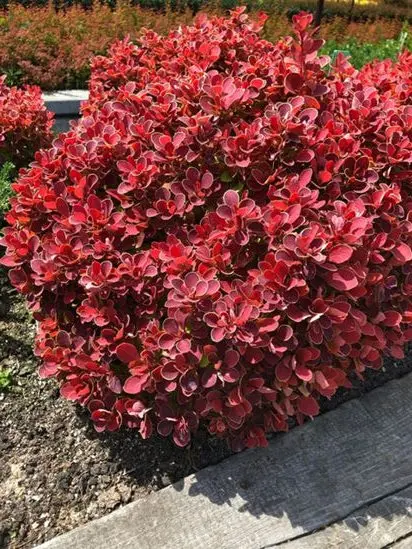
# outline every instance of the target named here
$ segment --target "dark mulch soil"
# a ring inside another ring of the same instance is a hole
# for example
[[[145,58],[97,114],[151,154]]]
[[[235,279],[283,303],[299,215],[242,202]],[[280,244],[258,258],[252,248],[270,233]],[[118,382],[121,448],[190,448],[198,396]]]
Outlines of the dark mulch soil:
[[[208,438],[205,433],[199,433],[190,450],[180,450],[167,440],[156,438],[143,442],[136,433],[97,434],[89,424],[86,413],[60,398],[54,381],[41,381],[36,374],[37,362],[32,353],[34,326],[22,302],[0,274],[0,369],[9,368],[12,375],[12,386],[0,395],[0,547],[14,549],[31,547],[88,521],[105,515],[121,505],[142,497],[179,479],[198,469],[220,461],[231,454],[224,443]],[[357,383],[352,391],[340,391],[332,401],[322,402],[322,410],[327,411],[345,401],[412,370],[412,354],[407,361],[389,362],[381,372],[369,372],[365,384]]]

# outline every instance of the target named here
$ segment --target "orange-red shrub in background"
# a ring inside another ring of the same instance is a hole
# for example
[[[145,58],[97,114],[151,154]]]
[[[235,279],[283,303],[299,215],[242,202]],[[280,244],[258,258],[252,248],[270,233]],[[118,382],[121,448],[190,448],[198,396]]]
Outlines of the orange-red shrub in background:
[[[167,32],[171,27],[188,22],[193,18],[190,12],[179,14],[171,12],[163,15],[133,7],[125,3],[120,5],[113,11],[108,7],[97,4],[93,10],[87,11],[75,6],[56,13],[52,7],[26,9],[19,6],[11,6],[9,10],[3,14],[0,27],[0,72],[6,73],[12,79],[20,83],[37,84],[44,90],[86,87],[90,60],[93,55],[106,52],[115,39],[122,38],[128,35],[133,39],[139,34],[142,27],[153,28],[160,33]]]
[[[51,8],[25,8],[12,5],[0,18],[0,72],[5,72],[13,83],[24,83],[37,84],[45,90],[86,87],[89,74],[89,63],[92,56],[106,52],[113,41],[128,35],[133,39],[139,35],[142,27],[153,29],[157,32],[164,33],[181,24],[189,23],[192,19],[191,11],[180,13],[169,11],[162,13],[145,10],[120,2],[114,11],[96,2],[93,10],[85,11],[79,7],[73,6],[57,13]],[[379,20],[369,23],[349,23],[343,18],[337,17],[330,22],[324,21],[321,33],[323,38],[339,41],[355,36],[361,41],[373,41],[385,38],[395,38],[399,33],[402,24],[397,20]],[[271,41],[275,41],[292,30],[287,16],[274,13],[269,16],[264,32],[264,37]]]

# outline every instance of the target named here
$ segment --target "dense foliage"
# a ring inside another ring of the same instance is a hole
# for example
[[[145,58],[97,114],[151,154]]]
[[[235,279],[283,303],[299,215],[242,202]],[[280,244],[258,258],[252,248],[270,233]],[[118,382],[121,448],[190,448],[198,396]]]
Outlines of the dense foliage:
[[[10,88],[5,84],[5,79],[3,76],[0,80],[0,224],[3,224],[3,214],[7,209],[11,190],[10,183],[18,168],[25,166],[33,159],[36,151],[41,147],[46,147],[50,146],[52,139],[51,129],[52,125],[52,114],[47,112],[43,102],[40,89],[36,87],[28,87],[20,89],[14,87]]]
[[[200,425],[229,441],[234,449],[265,445],[267,431],[286,430],[292,417],[299,422],[318,413],[320,396],[331,397],[339,387],[350,385],[350,375],[381,367],[383,354],[402,358],[404,344],[412,339],[412,201],[411,197],[412,123],[412,54],[404,53],[396,63],[387,61],[356,70],[340,55],[331,69],[328,58],[317,54],[322,43],[309,28],[311,15],[294,17],[295,39],[287,38],[274,45],[256,34],[263,22],[253,23],[238,9],[229,19],[200,17],[194,26],[182,27],[163,38],[148,30],[137,47],[126,40],[113,47],[110,57],[94,60],[90,100],[78,125],[54,141],[52,149],[38,153],[34,165],[18,179],[3,243],[7,248],[5,259],[13,285],[26,296],[37,322],[36,352],[42,361],[41,376],[58,378],[63,396],[88,408],[97,430],[115,430],[123,426],[138,429],[144,438],[156,431],[185,447]]]
[[[96,5],[93,10],[86,11],[77,6],[73,6],[66,10],[57,12],[50,7],[25,9],[14,5],[5,13],[0,25],[0,72],[7,74],[7,81],[11,84],[19,85],[28,83],[38,85],[44,90],[87,88],[87,82],[90,72],[90,60],[93,55],[105,53],[114,40],[128,36],[135,40],[143,26],[154,28],[161,33],[181,23],[189,22],[193,15],[189,12],[180,14],[169,12],[163,15],[133,7],[123,1],[114,12],[108,6]]]
[[[25,9],[14,4],[0,19],[0,72],[5,73],[9,84],[37,84],[44,90],[75,88],[86,88],[90,72],[89,65],[91,56],[105,53],[114,40],[128,36],[134,40],[138,39],[142,27],[150,28],[162,34],[183,24],[192,22],[192,10],[174,11],[170,9],[160,13],[135,7],[123,0],[118,2],[115,10],[100,4],[95,5],[92,10],[85,10],[75,5],[65,10],[57,11],[49,7]],[[398,38],[403,24],[399,18],[391,20],[382,18],[360,23],[348,20],[346,16],[323,20],[320,34],[322,38],[334,42],[333,46],[344,44],[352,38],[358,43],[371,43]],[[290,17],[284,11],[280,13],[281,4],[268,2],[261,5],[261,9],[268,11],[269,16],[264,29],[264,38],[274,42],[291,31]],[[216,6],[208,6],[208,10],[217,10]]]
[[[245,6],[252,12],[261,11],[268,13],[278,14],[285,13],[290,17],[302,10],[314,13],[317,7],[318,0],[186,0],[131,0],[127,3],[132,6],[137,6],[146,10],[150,9],[162,13],[167,11],[180,12],[187,10],[194,14],[201,10],[210,10],[210,8],[222,10],[230,10],[240,5]],[[353,2],[349,0],[328,0],[325,4],[323,12],[323,18],[328,19],[336,17],[349,17],[353,20],[369,20],[379,18],[389,19],[394,18],[408,18],[412,21],[411,11],[412,5],[411,0],[357,0]],[[0,8],[6,9],[18,5],[29,7],[45,7],[49,5],[58,12],[77,6],[85,10],[90,10],[99,4],[114,9],[120,4],[121,0],[77,0],[0,0]]]
[[[42,97],[40,88],[34,87],[28,87],[21,89],[14,87],[9,88],[5,83],[5,78],[1,76],[0,81],[0,166],[7,162],[11,162],[18,168],[25,165],[33,158],[35,151],[42,147],[50,145],[51,140],[52,114],[46,110]]]

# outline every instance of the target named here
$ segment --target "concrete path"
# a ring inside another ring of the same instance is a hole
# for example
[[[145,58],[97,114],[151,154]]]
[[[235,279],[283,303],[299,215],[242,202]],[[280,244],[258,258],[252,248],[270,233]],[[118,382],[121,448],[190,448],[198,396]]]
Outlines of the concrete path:
[[[205,469],[144,499],[125,506],[109,515],[41,545],[40,549],[260,549],[285,545],[285,549],[381,549],[390,546],[399,549],[412,549],[412,373],[400,380],[395,380],[357,400],[353,400],[305,425],[274,439],[267,449],[248,451],[230,458],[219,464]]]
[[[67,116],[71,115],[75,116],[78,115],[81,102],[88,99],[88,90],[64,90],[54,92],[44,93],[43,98],[48,109],[56,114],[56,116]]]
[[[79,118],[80,106],[83,101],[87,100],[89,94],[87,90],[64,90],[54,92],[44,93],[43,96],[47,109],[56,114],[55,115],[54,131],[57,133],[68,131],[70,125],[70,121]]]

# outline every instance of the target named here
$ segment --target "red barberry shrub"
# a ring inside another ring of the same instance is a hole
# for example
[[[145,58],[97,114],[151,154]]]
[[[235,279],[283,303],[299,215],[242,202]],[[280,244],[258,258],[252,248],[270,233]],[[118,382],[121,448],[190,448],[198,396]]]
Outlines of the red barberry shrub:
[[[219,437],[228,437],[234,449],[265,445],[267,432],[287,429],[289,417],[300,421],[319,412],[318,398],[332,396],[339,387],[350,385],[350,374],[381,366],[384,353],[401,359],[405,343],[412,339],[412,262],[411,133],[410,54],[396,62],[355,71],[343,57],[331,68],[318,51],[322,43],[309,28],[311,15],[294,17],[296,38],[273,44],[258,38],[258,23],[251,23],[240,9],[228,18],[199,19],[194,26],[184,27],[162,38],[149,31],[138,47],[123,41],[113,48],[111,58],[94,61],[91,99],[79,124],[54,141],[52,149],[38,153],[36,163],[20,177],[4,240],[12,284],[26,296],[38,324],[36,350],[42,361],[41,376],[58,378],[63,396],[88,407],[97,430],[115,430],[122,426],[137,428],[145,438],[155,430],[184,447],[201,424]]]
[[[382,61],[376,61],[363,67],[359,76],[361,82],[364,86],[369,85],[373,86],[382,94],[395,95],[397,102],[404,104],[411,104],[412,88],[412,74],[411,70],[412,60],[412,51],[405,50],[399,57],[395,64],[389,59]]]
[[[25,165],[32,160],[36,151],[42,147],[50,146],[52,139],[53,114],[47,111],[43,101],[40,88],[33,86],[28,86],[21,89],[14,87],[9,88],[5,83],[4,75],[0,80],[0,166],[9,160],[18,168]]]

